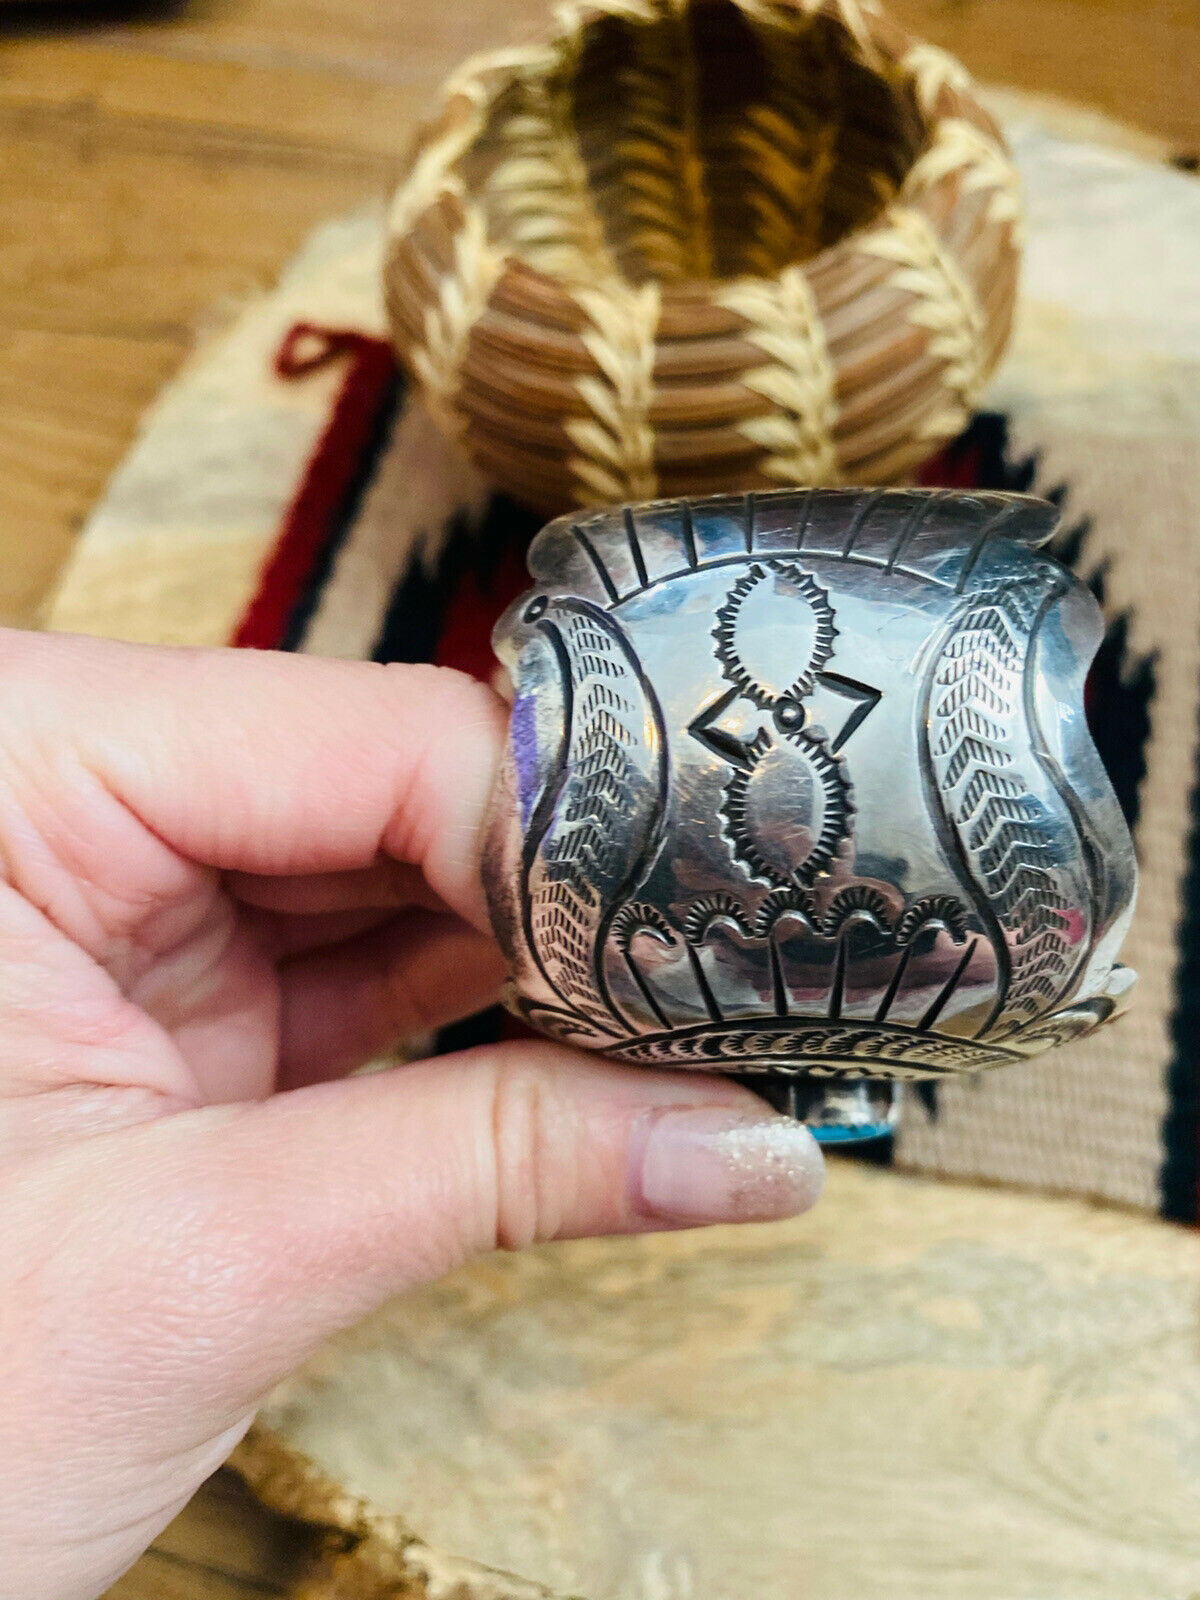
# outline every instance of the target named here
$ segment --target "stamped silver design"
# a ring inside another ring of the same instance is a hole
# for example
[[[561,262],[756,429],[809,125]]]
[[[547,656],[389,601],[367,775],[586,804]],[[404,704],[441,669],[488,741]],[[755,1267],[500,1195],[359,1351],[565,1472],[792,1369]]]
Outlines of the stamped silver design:
[[[852,809],[850,786],[839,761],[830,754],[825,739],[783,727],[775,734],[763,728],[747,746],[725,783],[722,810],[724,829],[734,856],[754,878],[773,885],[809,884],[827,870],[850,829]]]
[[[717,625],[713,631],[717,656],[726,677],[747,697],[766,710],[784,702],[798,701],[813,688],[816,672],[830,660],[836,631],[827,593],[795,563],[772,560],[749,565],[735,580],[722,606],[717,610]],[[791,642],[788,648],[779,652],[774,630],[786,630]]]
[[[1132,910],[1136,879],[1132,842],[1083,720],[1082,684],[1102,631],[1090,594],[1040,547],[1054,528],[1055,509],[1031,497],[984,493],[821,490],[650,504],[551,522],[529,552],[534,589],[504,615],[494,639],[516,690],[507,753],[492,809],[483,867],[492,917],[512,969],[511,1004],[539,1031],[637,1063],[805,1079],[940,1077],[1017,1061],[1092,1028],[1115,1014],[1133,976],[1115,962]]]

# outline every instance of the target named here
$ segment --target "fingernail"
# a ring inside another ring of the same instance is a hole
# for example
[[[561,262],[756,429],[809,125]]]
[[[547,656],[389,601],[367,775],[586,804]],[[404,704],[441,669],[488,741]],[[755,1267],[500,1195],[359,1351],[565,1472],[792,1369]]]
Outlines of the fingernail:
[[[769,1112],[710,1106],[664,1110],[651,1124],[642,1150],[639,1186],[642,1209],[655,1216],[680,1222],[710,1223],[777,1219],[802,1213],[816,1202],[823,1186],[824,1167],[819,1148],[807,1128],[792,1119]]]

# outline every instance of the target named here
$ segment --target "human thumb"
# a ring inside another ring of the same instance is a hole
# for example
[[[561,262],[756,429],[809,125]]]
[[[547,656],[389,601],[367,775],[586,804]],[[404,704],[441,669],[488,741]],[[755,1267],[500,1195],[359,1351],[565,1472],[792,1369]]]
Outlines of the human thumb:
[[[95,1593],[129,1564],[232,1448],[266,1391],[333,1335],[391,1295],[443,1273],[473,1253],[554,1238],[783,1217],[806,1209],[819,1195],[823,1165],[809,1132],[726,1080],[636,1071],[545,1044],[513,1044],[277,1095],[266,1102],[189,1109],[56,1146],[10,1168],[0,1203],[0,1292],[21,1308],[0,1326],[0,1375],[7,1375],[0,1417],[0,1458],[22,1463],[19,1477],[0,1499],[0,1548],[12,1553],[0,1596],[29,1593],[20,1574],[37,1572],[38,1592],[53,1600]]]
[[[87,1229],[72,1228],[57,1251],[71,1294],[88,1304],[89,1345],[105,1341],[136,1388],[139,1411],[156,1402],[173,1415],[205,1411],[233,1418],[330,1335],[390,1295],[443,1273],[473,1253],[561,1238],[783,1217],[805,1210],[819,1196],[824,1168],[809,1132],[726,1080],[624,1068],[548,1044],[515,1042],[273,1097],[260,1104],[201,1108],[75,1146],[69,1191],[86,1205]],[[71,1193],[53,1197],[70,1209]]]

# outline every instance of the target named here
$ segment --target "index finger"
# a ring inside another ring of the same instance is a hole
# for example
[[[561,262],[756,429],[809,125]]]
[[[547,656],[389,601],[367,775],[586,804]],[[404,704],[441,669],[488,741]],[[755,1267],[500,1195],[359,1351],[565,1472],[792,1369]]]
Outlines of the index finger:
[[[5,698],[4,723],[57,750],[67,748],[146,828],[189,860],[220,869],[262,875],[340,873],[367,867],[382,854],[418,867],[443,904],[482,928],[486,921],[478,858],[479,833],[504,735],[506,709],[492,690],[462,674],[433,666],[345,662],[267,652],[157,648],[91,639],[0,632],[0,683],[19,686]]]

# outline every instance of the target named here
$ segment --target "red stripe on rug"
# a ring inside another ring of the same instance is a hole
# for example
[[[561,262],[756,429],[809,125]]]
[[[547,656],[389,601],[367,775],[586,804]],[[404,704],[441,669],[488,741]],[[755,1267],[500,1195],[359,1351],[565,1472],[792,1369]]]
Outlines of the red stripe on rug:
[[[448,602],[443,618],[435,655],[436,663],[463,671],[485,682],[491,682],[497,670],[497,660],[491,645],[492,628],[509,603],[528,588],[530,583],[523,550],[513,545],[503,551],[500,560],[485,582],[477,571],[465,570]]]
[[[395,359],[389,342],[353,330],[331,329],[300,322],[289,331],[273,362],[276,375],[288,381],[304,377],[347,355],[351,358],[328,422],[310,458],[274,546],[262,569],[257,589],[230,641],[238,647],[277,649],[348,493],[356,481],[382,407],[388,402],[395,376]]]

